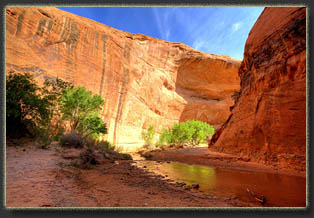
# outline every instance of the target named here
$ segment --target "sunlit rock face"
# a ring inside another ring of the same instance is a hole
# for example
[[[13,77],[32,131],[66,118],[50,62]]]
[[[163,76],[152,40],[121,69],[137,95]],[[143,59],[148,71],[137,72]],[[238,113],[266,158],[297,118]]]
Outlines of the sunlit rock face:
[[[197,51],[182,43],[171,43],[140,34],[131,34],[52,7],[7,7],[6,12],[6,72],[13,70],[17,72],[30,72],[39,80],[58,77],[84,87],[96,94],[101,95],[105,100],[102,116],[109,129],[108,140],[117,144],[128,145],[128,149],[133,149],[142,142],[140,135],[142,130],[153,124],[159,133],[162,128],[170,127],[176,122],[196,119],[206,121],[218,129],[230,115],[229,107],[234,104],[231,96],[235,90],[240,90],[240,79],[237,73],[241,62],[226,56],[209,54]]]
[[[240,66],[239,73],[241,80],[241,93],[228,120],[213,138],[214,148],[224,152],[237,154],[241,156],[248,157],[256,161],[304,170],[306,164],[305,160],[306,150],[306,8],[281,8],[265,8],[250,32],[245,47],[244,59]]]

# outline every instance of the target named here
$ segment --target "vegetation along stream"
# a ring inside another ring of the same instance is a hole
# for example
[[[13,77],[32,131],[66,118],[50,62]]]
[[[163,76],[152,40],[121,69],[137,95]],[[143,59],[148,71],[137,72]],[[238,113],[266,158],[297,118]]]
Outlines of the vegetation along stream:
[[[237,198],[242,201],[247,202],[256,201],[256,206],[281,207],[304,207],[306,204],[305,200],[306,192],[306,179],[302,177],[269,173],[230,169],[208,167],[206,166],[185,164],[178,162],[160,162],[145,160],[140,161],[136,161],[136,165],[147,170],[147,171],[161,175],[175,182],[183,182],[188,186],[195,184],[199,184],[199,190],[204,192],[211,193],[216,196],[221,197]],[[261,204],[258,200],[262,198],[262,194],[266,198],[265,203]],[[257,195],[257,199],[253,197]]]

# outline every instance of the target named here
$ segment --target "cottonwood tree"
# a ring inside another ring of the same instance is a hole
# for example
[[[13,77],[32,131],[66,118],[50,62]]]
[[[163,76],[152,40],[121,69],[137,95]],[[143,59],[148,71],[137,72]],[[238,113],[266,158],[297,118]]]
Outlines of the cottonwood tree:
[[[98,95],[92,95],[92,92],[88,91],[83,87],[79,87],[68,89],[62,96],[60,100],[61,104],[60,108],[62,113],[62,119],[69,121],[71,130],[77,131],[81,133],[85,137],[93,135],[96,136],[101,133],[107,133],[107,129],[105,124],[102,119],[98,117],[98,113],[101,109],[105,101]]]

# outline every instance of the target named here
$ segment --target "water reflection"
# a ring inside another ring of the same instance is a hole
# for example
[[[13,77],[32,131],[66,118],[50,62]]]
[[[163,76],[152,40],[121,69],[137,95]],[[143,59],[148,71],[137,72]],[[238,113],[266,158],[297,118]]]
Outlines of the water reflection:
[[[226,169],[209,167],[197,165],[192,165],[175,162],[168,163],[164,162],[158,164],[153,161],[144,161],[139,164],[141,165],[145,165],[149,171],[166,176],[170,179],[176,182],[184,182],[189,185],[195,184],[196,183],[200,185],[200,190],[211,193],[217,196],[223,197],[230,196],[237,197],[246,202],[252,202],[252,197],[247,192],[247,188],[258,195],[265,195],[267,202],[264,206],[306,207],[306,179],[301,177],[283,175],[268,173]]]

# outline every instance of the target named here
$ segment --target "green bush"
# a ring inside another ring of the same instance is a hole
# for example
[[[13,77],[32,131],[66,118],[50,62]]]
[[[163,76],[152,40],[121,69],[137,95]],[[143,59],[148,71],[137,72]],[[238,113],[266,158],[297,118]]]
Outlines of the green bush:
[[[152,146],[154,142],[155,133],[154,126],[152,125],[145,131],[144,129],[141,134],[142,138],[144,141],[144,147],[148,148]]]
[[[196,120],[191,120],[193,121],[188,121],[174,124],[172,128],[170,130],[164,129],[163,130],[159,137],[158,146],[161,147],[165,145],[166,144],[171,145],[175,144],[176,145],[181,145],[188,144],[194,146],[198,145],[201,143],[205,142],[207,136],[212,136],[215,132],[214,128],[205,122],[200,121]]]
[[[172,143],[172,130],[168,130],[164,128],[161,133],[159,137],[159,139],[157,143],[157,147],[165,147],[163,146],[168,145]]]

